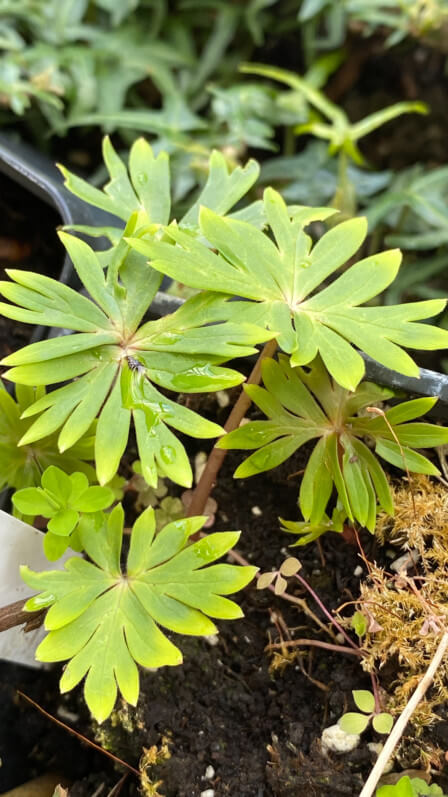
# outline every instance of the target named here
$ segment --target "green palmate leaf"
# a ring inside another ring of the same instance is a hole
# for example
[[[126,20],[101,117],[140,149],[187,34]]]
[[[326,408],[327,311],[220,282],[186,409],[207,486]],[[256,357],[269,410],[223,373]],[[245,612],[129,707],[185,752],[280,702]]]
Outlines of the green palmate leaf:
[[[314,247],[304,228],[312,221],[325,219],[334,211],[330,209],[287,207],[278,193],[268,188],[264,194],[264,209],[275,243],[264,233],[243,221],[221,217],[205,207],[200,212],[200,228],[212,251],[197,239],[173,224],[165,228],[165,233],[176,245],[164,241],[135,236],[127,240],[136,250],[149,258],[152,267],[191,287],[236,295],[252,301],[228,304],[228,320],[243,318],[258,324],[263,323],[276,332],[280,347],[289,354],[293,365],[306,365],[319,353],[330,374],[344,387],[353,391],[365,374],[364,362],[356,348],[361,349],[384,365],[411,376],[419,376],[418,367],[401,346],[430,349],[447,347],[448,331],[415,322],[440,313],[445,305],[444,300],[432,300],[400,306],[359,307],[386,289],[396,277],[402,259],[399,250],[391,250],[363,259],[317,293],[322,284],[359,249],[366,236],[366,220],[358,218],[341,223],[322,236]]]
[[[225,596],[245,587],[255,574],[256,568],[221,564],[208,566],[227,552],[238,540],[239,532],[214,533],[189,546],[188,538],[200,529],[207,518],[194,517],[169,523],[156,537],[154,511],[149,507],[134,523],[125,573],[120,567],[124,513],[119,504],[108,517],[100,514],[82,521],[80,531],[82,542],[92,562],[72,557],[65,565],[65,570],[37,573],[22,567],[22,575],[27,584],[41,593],[27,602],[26,609],[31,611],[50,605],[45,622],[48,634],[37,649],[36,656],[39,661],[68,661],[60,683],[62,693],[72,689],[86,676],[84,690],[86,701],[94,717],[101,722],[110,715],[119,689],[126,702],[136,705],[139,692],[139,676],[137,666],[154,667],[181,664],[182,653],[165,635],[160,626],[176,633],[202,636],[217,632],[211,618],[234,619],[243,616],[240,607]]]
[[[69,190],[84,201],[116,216],[126,224],[133,213],[137,215],[137,227],[147,229],[151,224],[155,233],[160,225],[169,223],[171,208],[170,170],[169,155],[164,151],[155,156],[149,143],[142,138],[135,141],[130,150],[128,168],[113,148],[108,136],[103,139],[103,157],[110,179],[101,191],[63,167],[59,166],[65,178],[65,184]],[[237,167],[231,171],[223,155],[217,151],[213,151],[210,157],[208,178],[198,198],[178,223],[185,228],[197,228],[200,207],[205,206],[213,210],[219,215],[225,215],[251,188],[259,175],[259,166],[253,159],[244,167]],[[76,229],[89,235],[104,234],[114,244],[122,231],[120,227],[91,228],[77,225]]]
[[[86,474],[78,472],[68,475],[58,467],[51,465],[42,474],[41,487],[30,487],[19,490],[12,497],[13,506],[21,514],[30,517],[40,515],[50,519],[48,523],[48,532],[44,540],[45,553],[50,560],[55,560],[64,553],[68,546],[73,544],[73,534],[77,528],[80,518],[86,514],[96,513],[109,507],[114,502],[114,493],[111,488],[102,486],[90,486]],[[76,550],[82,550],[75,539]]]
[[[394,511],[390,489],[384,471],[367,443],[373,441],[377,455],[403,470],[432,474],[439,472],[434,464],[413,449],[419,447],[443,445],[448,442],[448,429],[427,423],[408,423],[434,406],[435,399],[419,399],[406,402],[377,415],[371,412],[358,415],[361,411],[393,396],[393,392],[370,383],[363,383],[353,394],[329,378],[321,360],[317,358],[308,369],[292,368],[288,358],[281,354],[278,362],[267,358],[262,364],[262,374],[265,387],[246,386],[245,390],[253,401],[267,416],[267,420],[250,421],[219,440],[217,448],[256,449],[236,470],[235,477],[246,477],[265,471],[282,463],[307,441],[318,439],[306,466],[300,489],[299,505],[306,523],[283,522],[285,530],[302,535],[299,545],[316,538],[326,530],[341,531],[345,518],[355,520],[372,531],[375,527],[377,504],[391,515]],[[334,488],[338,493],[339,505],[331,521],[325,513]]]
[[[94,468],[88,463],[94,459],[94,425],[90,426],[76,444],[67,452],[61,454],[58,449],[56,434],[47,436],[33,443],[18,445],[26,436],[27,431],[33,421],[22,416],[29,406],[44,396],[46,392],[42,386],[38,388],[21,385],[16,385],[16,400],[7,392],[0,380],[0,489],[6,486],[18,489],[40,485],[42,472],[51,465],[60,465],[68,475],[75,471],[83,471],[91,482],[96,478]]]
[[[139,452],[145,478],[152,484],[157,484],[156,466],[166,475],[187,487],[191,486],[192,475],[185,451],[169,427],[199,437],[214,437],[222,432],[221,428],[165,397],[155,386],[183,392],[198,392],[226,389],[244,380],[238,372],[220,366],[226,360],[255,353],[255,344],[268,340],[273,334],[251,323],[227,321],[227,297],[211,293],[194,296],[174,313],[155,321],[141,323],[160,284],[161,276],[146,265],[142,256],[130,250],[123,239],[113,251],[106,277],[95,253],[81,240],[62,234],[62,238],[73,260],[77,272],[93,301],[49,278],[20,271],[9,272],[14,281],[0,283],[0,290],[13,304],[3,303],[0,308],[4,315],[33,323],[72,328],[77,333],[32,344],[4,359],[4,364],[12,366],[4,377],[20,384],[44,386],[76,379],[46,394],[42,393],[24,411],[27,422],[19,443],[27,446],[59,430],[58,447],[62,453],[76,445],[98,416],[95,444],[95,456],[98,479],[103,486],[115,475],[127,442],[131,420],[135,423]],[[128,229],[134,229],[135,218],[128,223]]]

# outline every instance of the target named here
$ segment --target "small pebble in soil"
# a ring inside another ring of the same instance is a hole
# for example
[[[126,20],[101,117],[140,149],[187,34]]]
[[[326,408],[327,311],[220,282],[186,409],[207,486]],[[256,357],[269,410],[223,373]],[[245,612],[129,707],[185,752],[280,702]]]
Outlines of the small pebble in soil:
[[[218,645],[219,641],[218,635],[217,634],[213,634],[204,637],[205,641],[212,647]]]
[[[214,789],[207,789],[203,791],[202,791],[200,795],[200,797],[213,797],[215,796],[215,792]]]
[[[227,392],[220,390],[222,391],[217,391],[216,396],[217,401],[220,408],[224,408],[228,406],[230,402],[230,400],[229,396]]]
[[[368,750],[374,754],[376,760],[383,748],[383,744],[379,742],[377,743],[373,742],[369,742],[367,745]],[[387,774],[392,771],[394,767],[394,763],[391,757],[386,764],[383,770],[383,775]]]
[[[211,780],[214,778],[215,774],[215,770],[213,766],[209,765],[206,769],[205,773],[203,777],[204,780]]]
[[[256,505],[251,507],[251,512],[254,516],[258,517],[262,516],[263,513],[260,507]]]
[[[360,577],[363,573],[363,569],[361,565],[358,565],[354,570],[353,574],[354,574],[355,577]]]
[[[332,752],[338,754],[344,754],[352,751],[359,745],[361,736],[357,734],[348,734],[337,724],[324,729],[321,738],[321,743],[323,752]]]

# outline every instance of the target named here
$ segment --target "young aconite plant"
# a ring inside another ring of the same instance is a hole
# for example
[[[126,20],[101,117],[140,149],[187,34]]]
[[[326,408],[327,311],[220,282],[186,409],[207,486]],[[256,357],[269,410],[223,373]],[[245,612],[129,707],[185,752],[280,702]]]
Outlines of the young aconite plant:
[[[199,228],[208,246],[173,223],[164,228],[165,236],[173,242],[145,238],[144,233],[127,239],[134,248],[149,258],[152,267],[180,282],[195,288],[239,296],[252,301],[227,303],[228,319],[235,321],[241,317],[249,322],[265,325],[274,332],[280,348],[291,356],[291,366],[307,365],[319,354],[327,370],[341,386],[353,391],[365,374],[365,366],[358,348],[388,367],[410,376],[419,376],[418,366],[400,346],[423,349],[448,347],[448,331],[416,322],[440,313],[447,303],[443,300],[429,300],[394,306],[360,306],[380,294],[396,278],[401,262],[400,250],[391,250],[362,259],[328,285],[327,280],[356,253],[366,238],[367,224],[365,218],[355,218],[337,225],[324,234],[314,246],[305,228],[312,222],[325,220],[335,213],[334,209],[288,206],[274,189],[265,189],[263,203],[265,215],[274,239],[245,221],[221,217],[209,209],[202,208],[199,215]]]
[[[287,530],[300,534],[315,529],[314,537],[325,530],[326,509],[335,487],[339,506],[350,520],[355,520],[373,532],[375,528],[377,504],[390,514],[394,513],[393,501],[386,475],[373,452],[396,467],[418,473],[438,475],[439,471],[428,459],[413,449],[443,445],[448,442],[448,429],[428,423],[408,423],[430,411],[438,399],[422,398],[404,402],[378,414],[372,411],[372,406],[392,397],[394,392],[365,381],[352,393],[330,378],[319,357],[307,368],[292,368],[288,358],[281,354],[278,362],[268,358],[262,365],[264,388],[254,385],[245,386],[246,391],[254,403],[268,416],[268,420],[255,420],[244,425],[219,440],[217,447],[257,450],[236,469],[235,476],[243,478],[268,470],[282,463],[309,440],[318,439],[306,465],[300,488],[299,506],[307,524],[286,523]],[[343,530],[341,525],[334,530]]]
[[[94,717],[101,722],[109,716],[115,704],[118,689],[129,704],[136,705],[139,692],[139,675],[137,664],[147,667],[173,666],[182,663],[182,653],[159,627],[182,634],[202,636],[216,633],[216,627],[210,618],[235,619],[243,616],[240,607],[225,596],[245,587],[255,575],[256,567],[221,564],[210,565],[236,544],[240,532],[220,532],[188,545],[189,537],[200,529],[207,517],[193,517],[176,521],[166,526],[155,536],[154,509],[148,508],[133,525],[125,572],[121,566],[124,511],[118,504],[109,515],[99,513],[91,518],[83,517],[79,525],[79,535],[90,562],[76,556],[68,560],[63,571],[33,572],[24,566],[22,573],[25,583],[41,593],[27,602],[26,609],[32,611],[51,606],[44,621],[48,634],[37,649],[36,658],[43,662],[68,661],[60,682],[61,692],[71,691],[85,676],[84,692],[86,701]]]
[[[215,437],[222,433],[222,428],[162,394],[157,386],[173,391],[194,393],[216,391],[241,383],[245,378],[236,371],[219,366],[226,360],[255,353],[254,344],[270,339],[271,333],[250,323],[219,321],[227,314],[224,297],[208,293],[194,296],[175,312],[160,319],[142,322],[160,285],[162,275],[147,266],[142,257],[122,243],[113,250],[106,275],[95,253],[85,242],[62,232],[60,236],[91,299],[46,276],[18,270],[7,271],[11,281],[0,282],[0,291],[12,304],[0,303],[0,312],[7,317],[30,323],[70,329],[76,333],[31,344],[5,358],[2,363],[11,367],[3,376],[19,384],[43,386],[67,382],[51,392],[42,395],[25,409],[22,418],[36,418],[19,441],[21,445],[33,443],[59,430],[58,448],[63,453],[79,442],[98,415],[95,437],[95,458],[98,480],[103,486],[115,475],[128,440],[130,424],[133,418],[143,475],[149,484],[156,486],[159,473],[186,487],[192,486],[192,471],[185,449],[171,428],[199,438]],[[127,226],[134,229],[135,215]]]

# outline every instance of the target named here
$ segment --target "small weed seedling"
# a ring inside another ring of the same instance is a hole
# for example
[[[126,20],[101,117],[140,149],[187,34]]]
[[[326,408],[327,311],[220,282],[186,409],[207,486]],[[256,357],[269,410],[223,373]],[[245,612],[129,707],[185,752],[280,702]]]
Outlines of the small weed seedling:
[[[347,734],[361,734],[368,726],[371,720],[373,729],[378,733],[388,735],[392,729],[393,723],[393,717],[389,713],[376,710],[375,699],[374,695],[368,690],[354,690],[352,693],[354,701],[357,707],[363,713],[355,712],[348,712],[341,717],[338,724]]]

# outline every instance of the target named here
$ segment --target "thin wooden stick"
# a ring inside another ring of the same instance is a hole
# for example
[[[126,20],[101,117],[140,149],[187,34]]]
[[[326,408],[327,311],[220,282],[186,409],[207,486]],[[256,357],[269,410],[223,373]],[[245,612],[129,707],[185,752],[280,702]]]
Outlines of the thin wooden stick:
[[[24,611],[24,606],[28,599],[26,598],[7,605],[0,608],[0,632],[5,631],[15,626],[26,624],[24,631],[26,632],[38,627],[42,622],[45,610],[35,613]]]
[[[53,722],[79,739],[83,742],[122,766],[139,778],[140,778],[140,772],[129,764],[120,758],[89,739],[65,723],[58,719],[48,712],[34,700],[20,690],[17,690],[17,694],[28,702],[42,714]]]
[[[433,680],[435,674],[442,661],[448,647],[448,632],[444,632],[433,658],[426,672],[400,716],[393,727],[363,788],[359,797],[372,797],[380,778],[389,759],[400,740],[411,717]]]
[[[201,476],[193,492],[192,499],[188,509],[187,517],[203,514],[207,500],[216,482],[218,474],[226,456],[227,450],[214,447],[211,452]],[[251,404],[251,398],[242,390],[224,426],[226,434],[238,428],[247,411]],[[261,365],[264,359],[275,354],[278,342],[274,339],[265,344],[249,377],[246,384],[259,384],[261,377]]]

